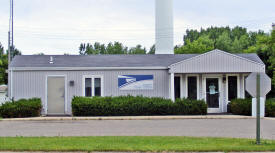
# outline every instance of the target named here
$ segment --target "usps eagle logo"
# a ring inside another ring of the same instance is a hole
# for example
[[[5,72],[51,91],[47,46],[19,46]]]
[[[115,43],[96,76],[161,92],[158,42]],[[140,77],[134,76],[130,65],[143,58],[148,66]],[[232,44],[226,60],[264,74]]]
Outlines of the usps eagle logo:
[[[118,78],[118,86],[120,90],[152,90],[153,88],[153,75],[119,75]]]

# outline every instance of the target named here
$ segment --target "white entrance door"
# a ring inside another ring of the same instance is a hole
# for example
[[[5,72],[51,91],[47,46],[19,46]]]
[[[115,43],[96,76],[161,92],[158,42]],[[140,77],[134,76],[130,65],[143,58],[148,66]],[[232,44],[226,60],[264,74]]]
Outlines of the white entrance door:
[[[47,79],[47,111],[48,115],[64,115],[65,113],[65,77],[63,76],[49,76]]]
[[[215,76],[210,76],[212,77],[206,76],[204,79],[204,86],[205,100],[208,106],[208,113],[220,113],[222,112],[221,99],[221,81],[221,77]]]

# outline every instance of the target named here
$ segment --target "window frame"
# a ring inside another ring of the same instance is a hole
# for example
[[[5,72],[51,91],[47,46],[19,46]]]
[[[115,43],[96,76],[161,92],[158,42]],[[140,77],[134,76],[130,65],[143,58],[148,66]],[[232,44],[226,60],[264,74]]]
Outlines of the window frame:
[[[85,79],[87,78],[91,78],[91,82],[92,86],[91,85],[92,89],[92,96],[90,97],[95,97],[95,80],[96,78],[100,78],[101,82],[100,80],[101,86],[101,96],[99,97],[104,97],[104,79],[103,75],[83,75],[82,82],[82,96],[85,97],[86,97],[85,92]]]
[[[196,85],[197,91],[197,100],[200,100],[200,96],[199,98],[200,93],[198,92],[200,92],[199,85],[199,75],[193,74],[189,74],[185,76],[186,84],[185,93],[186,91],[185,96],[186,94],[186,98],[190,98],[188,96],[188,77],[196,77],[197,81],[197,87]]]

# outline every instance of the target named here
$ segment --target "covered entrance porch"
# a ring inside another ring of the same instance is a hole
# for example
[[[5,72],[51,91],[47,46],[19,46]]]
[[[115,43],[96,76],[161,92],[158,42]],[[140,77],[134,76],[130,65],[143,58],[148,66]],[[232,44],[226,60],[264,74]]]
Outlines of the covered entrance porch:
[[[208,107],[208,113],[220,113],[227,112],[227,106],[229,102],[233,99],[240,98],[244,98],[249,95],[245,93],[245,79],[250,73],[240,73],[236,74],[232,73],[224,74],[208,74],[204,73],[198,74],[190,74],[192,73],[183,74],[175,73],[170,76],[174,75],[171,82],[174,90],[171,89],[171,93],[172,97],[170,98],[174,101],[178,98],[186,98],[199,100],[203,100],[207,103]]]
[[[229,102],[233,99],[240,98],[244,98],[249,95],[245,91],[245,79],[250,73],[255,72],[265,72],[265,65],[261,63],[233,54],[218,50],[215,50],[210,52],[196,56],[186,60],[182,61],[169,66],[169,73],[170,77],[169,81],[170,91],[170,98],[174,101],[178,98],[188,98],[192,99],[203,100],[207,103],[208,107],[208,113],[220,113],[227,112],[227,106]],[[252,56],[258,57],[256,54]]]

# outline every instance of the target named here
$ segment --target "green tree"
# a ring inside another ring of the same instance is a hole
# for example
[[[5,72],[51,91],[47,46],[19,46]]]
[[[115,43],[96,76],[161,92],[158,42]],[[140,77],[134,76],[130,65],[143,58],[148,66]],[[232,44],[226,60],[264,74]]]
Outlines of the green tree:
[[[155,49],[156,51],[155,44],[152,46],[151,46],[149,51],[148,54],[155,54]]]
[[[11,52],[11,58],[13,58],[17,55],[22,55],[22,53],[14,46],[13,46],[10,48]],[[8,55],[8,50],[7,53]]]
[[[79,54],[81,55],[85,55],[86,53],[86,44],[85,43],[81,43],[79,49]]]
[[[232,53],[257,53],[266,66],[267,72],[268,75],[273,78],[272,81],[273,82],[272,93],[269,94],[270,97],[275,97],[275,46],[274,48],[275,43],[274,38],[275,40],[275,34],[274,29],[270,35],[261,30],[254,32],[248,32],[246,28],[241,27],[237,27],[232,28],[228,27],[212,27],[205,29],[200,29],[200,31],[196,30],[186,30],[186,34],[184,36],[184,45],[175,47],[175,54],[199,53],[203,53],[210,50],[217,49],[223,50]]]
[[[8,52],[7,50],[5,54],[4,48],[1,44],[0,42],[0,84],[7,84],[8,82],[8,73],[7,75],[6,71],[8,68]],[[21,55],[21,52],[17,49],[14,47],[10,49],[13,49],[13,51],[11,55],[13,57],[17,55]]]
[[[0,42],[0,66],[2,67],[3,62],[4,48]]]
[[[222,50],[227,51],[231,51],[232,43],[232,39],[231,41],[230,34],[227,32],[223,32],[218,38],[216,42],[216,48]]]
[[[183,46],[179,46],[175,47],[175,53],[178,54],[189,54],[200,53],[204,53],[206,52],[214,49],[214,41],[209,38],[208,36],[204,35],[202,36],[201,36],[196,40],[192,42],[189,40],[187,40]]]
[[[184,37],[184,45],[186,45],[194,42],[200,39],[200,37],[204,37],[206,36],[211,40],[214,42],[214,48],[216,49],[220,49],[228,52],[235,53],[239,53],[251,46],[255,45],[256,43],[256,37],[259,35],[264,35],[264,31],[252,32],[247,32],[247,28],[239,27],[237,26],[231,29],[231,28],[227,26],[228,27],[212,27],[205,29],[201,29],[200,31],[196,30],[191,30],[187,29],[185,34]],[[197,48],[197,45],[193,47]],[[174,49],[177,50],[177,48]]]
[[[272,87],[272,92],[267,96],[271,97],[275,97],[275,30],[274,30],[269,34],[261,35],[257,36],[257,40],[255,45],[250,47],[246,50],[243,52],[250,53],[257,53],[266,65],[266,72],[271,78],[272,76],[272,82],[273,86]]]
[[[129,54],[146,54],[146,48],[141,46],[142,45],[137,45],[137,46],[130,49],[128,53]]]
[[[108,43],[107,45],[98,43],[99,42],[95,42],[92,46],[90,43],[85,44],[83,43],[80,44],[79,49],[79,54],[82,55],[89,55],[106,54],[146,54],[147,52],[146,48],[141,46],[142,45],[138,45],[135,47],[133,47],[129,49],[121,43],[120,42]],[[154,48],[151,48],[152,52],[151,50],[152,54],[154,52]]]

